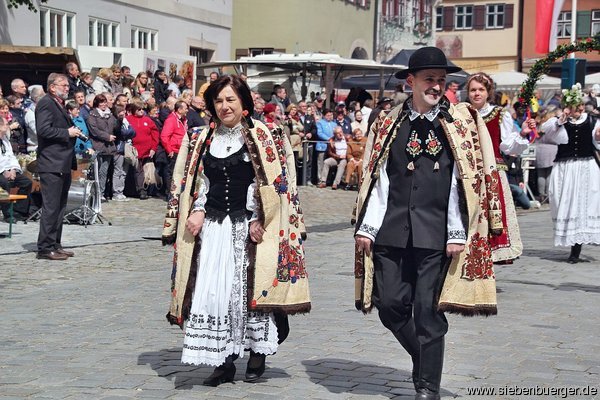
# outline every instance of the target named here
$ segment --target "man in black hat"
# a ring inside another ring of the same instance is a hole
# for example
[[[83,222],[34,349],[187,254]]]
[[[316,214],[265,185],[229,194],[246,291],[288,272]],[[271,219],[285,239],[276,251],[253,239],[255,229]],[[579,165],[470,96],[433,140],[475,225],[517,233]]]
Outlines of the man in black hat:
[[[465,245],[472,236],[482,234],[487,238],[488,226],[498,227],[498,221],[488,225],[488,215],[498,216],[493,210],[483,216],[478,207],[486,202],[487,188],[483,183],[464,180],[465,175],[487,177],[495,168],[489,135],[486,131],[479,138],[478,129],[486,130],[483,121],[465,105],[454,107],[444,96],[446,74],[459,71],[458,67],[449,66],[443,52],[435,47],[426,47],[418,50],[410,57],[408,70],[397,72],[395,76],[406,81],[413,91],[406,101],[386,114],[380,113],[373,124],[364,160],[369,162],[360,190],[356,213],[357,228],[355,236],[357,253],[357,275],[359,281],[357,306],[367,313],[374,304],[384,326],[390,330],[410,355],[414,364],[412,376],[418,400],[439,400],[444,350],[444,337],[449,326],[442,310],[473,314],[495,314],[495,285],[483,294],[493,296],[486,305],[452,302],[444,308],[438,300],[448,264],[465,266]],[[491,271],[491,256],[478,253],[476,257]],[[458,191],[460,180],[465,189]]]

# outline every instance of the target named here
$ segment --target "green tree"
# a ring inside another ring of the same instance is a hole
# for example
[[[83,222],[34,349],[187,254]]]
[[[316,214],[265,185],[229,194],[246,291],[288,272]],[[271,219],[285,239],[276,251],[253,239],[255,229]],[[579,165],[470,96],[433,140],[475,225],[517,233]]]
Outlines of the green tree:
[[[27,7],[30,11],[37,12],[37,10],[34,5],[33,0],[7,0],[7,7],[10,9],[15,8],[15,9],[20,7],[21,6],[27,6]],[[45,3],[49,0],[40,0],[40,3]]]

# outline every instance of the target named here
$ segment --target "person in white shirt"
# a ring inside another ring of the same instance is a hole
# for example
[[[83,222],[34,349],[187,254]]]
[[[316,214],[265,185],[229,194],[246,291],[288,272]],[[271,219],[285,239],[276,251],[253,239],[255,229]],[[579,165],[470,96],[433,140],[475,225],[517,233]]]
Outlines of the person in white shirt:
[[[336,126],[333,130],[333,137],[329,139],[327,152],[328,158],[324,160],[324,164],[320,178],[319,188],[323,188],[325,187],[330,168],[337,166],[336,176],[335,177],[331,189],[336,191],[340,184],[341,180],[344,175],[347,162],[346,158],[347,150],[347,143],[342,129],[340,126]]]
[[[0,118],[0,187],[8,192],[15,187],[19,188],[17,194],[28,195],[27,199],[17,201],[14,205],[13,212],[13,216],[14,220],[26,220],[29,215],[29,207],[30,201],[29,196],[32,187],[32,183],[30,179],[24,175],[17,159],[14,154],[8,137],[9,129],[8,123],[5,118]],[[5,221],[9,221],[9,204],[2,202],[1,206]]]

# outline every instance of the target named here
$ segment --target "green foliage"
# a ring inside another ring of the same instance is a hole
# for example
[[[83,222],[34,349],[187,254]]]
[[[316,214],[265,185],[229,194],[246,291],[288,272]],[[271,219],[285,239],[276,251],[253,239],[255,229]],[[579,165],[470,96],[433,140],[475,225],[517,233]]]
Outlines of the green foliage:
[[[547,72],[551,64],[558,59],[567,57],[570,54],[574,52],[580,52],[587,53],[591,51],[600,51],[600,41],[597,36],[594,38],[588,38],[582,41],[575,43],[564,44],[559,46],[553,51],[548,53],[546,57],[539,60],[533,65],[528,74],[528,79],[521,85],[519,100],[522,104],[529,104],[530,100],[533,96],[533,94],[537,81],[540,79],[541,75]]]
[[[20,7],[21,6],[27,6],[28,10],[35,12],[37,12],[37,10],[34,5],[33,0],[7,0],[7,7],[10,9],[15,8],[15,9]],[[40,0],[41,3],[47,3],[48,0]]]

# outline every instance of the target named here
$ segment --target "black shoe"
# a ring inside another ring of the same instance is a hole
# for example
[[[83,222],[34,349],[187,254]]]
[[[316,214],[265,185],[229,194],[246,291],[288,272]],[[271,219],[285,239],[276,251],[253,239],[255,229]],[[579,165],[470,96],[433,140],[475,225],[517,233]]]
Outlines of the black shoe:
[[[139,196],[140,200],[147,200],[149,198],[148,194],[146,190],[142,189],[140,192]]]
[[[235,377],[236,369],[235,365],[232,362],[230,365],[224,366],[224,365],[217,367],[214,371],[208,378],[203,381],[203,385],[208,386],[216,387],[221,384],[229,382],[233,382]]]
[[[266,355],[258,353],[251,351],[245,375],[245,382],[255,382],[264,374],[266,366]]]
[[[418,388],[415,396],[415,400],[440,400],[440,394],[432,391],[430,389],[424,388]]]
[[[74,252],[63,249],[65,248],[60,247],[55,250],[56,253],[60,254],[65,255],[68,257],[72,257],[74,256]]]

